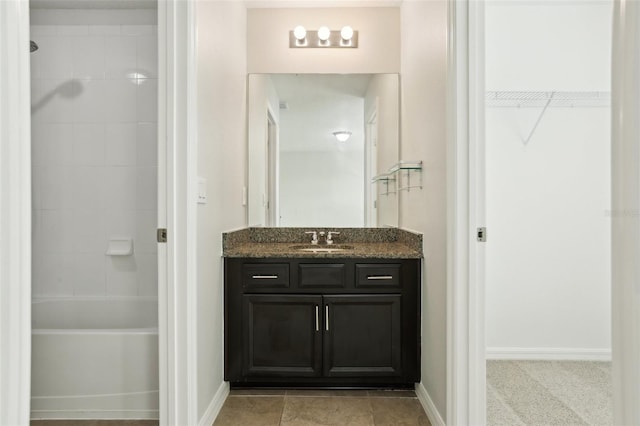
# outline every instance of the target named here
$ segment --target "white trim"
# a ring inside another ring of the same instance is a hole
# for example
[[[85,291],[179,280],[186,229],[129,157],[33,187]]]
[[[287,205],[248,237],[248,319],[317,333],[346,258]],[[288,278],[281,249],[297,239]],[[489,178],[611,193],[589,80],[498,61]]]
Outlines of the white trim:
[[[448,219],[447,242],[447,423],[452,424],[469,424],[480,425],[486,423],[486,391],[484,321],[484,248],[475,241],[475,228],[484,224],[484,145],[482,124],[483,108],[483,21],[484,1],[461,0],[448,3],[448,63],[447,126],[449,130],[447,144],[447,215]]]
[[[468,189],[467,185],[468,173],[468,149],[467,145],[468,133],[466,104],[467,100],[467,30],[466,17],[468,6],[467,1],[448,2],[448,27],[447,103],[447,217],[451,219],[447,221],[447,409],[446,417],[449,424],[468,424],[468,355],[467,304],[465,291],[468,283],[468,249],[469,243],[467,218],[468,210]]]
[[[31,343],[31,234],[30,83],[29,34],[29,3],[25,1],[0,1],[0,98],[0,424],[25,425],[29,424]]]
[[[573,348],[528,348],[500,347],[486,348],[486,360],[565,360],[588,361],[611,361],[611,349]]]
[[[432,426],[445,426],[445,423],[442,417],[438,411],[436,407],[421,381],[420,383],[416,383],[415,389],[417,397],[422,406],[426,413]]]
[[[640,266],[637,261],[640,254],[640,154],[638,150],[640,131],[637,118],[640,113],[640,47],[637,42],[640,28],[640,3],[634,0],[617,0],[614,4],[613,38],[612,97],[612,183],[612,334],[613,424],[640,425],[640,362]]]
[[[159,256],[166,254],[166,271],[159,257],[159,324],[160,388],[160,425],[197,424],[197,271],[194,266],[197,245],[195,213],[196,207],[196,168],[194,162],[197,150],[195,124],[196,117],[195,78],[195,34],[194,1],[168,0],[158,2],[159,18],[158,22],[159,38],[159,169],[165,166],[166,176],[159,170],[159,176],[165,179],[159,186],[159,190],[164,192],[159,195],[159,226],[164,218],[169,240],[159,248]]]
[[[230,390],[229,383],[223,381],[214,395],[210,403],[202,417],[199,422],[199,426],[211,426],[214,422],[220,412],[225,401],[229,394]]]
[[[328,8],[375,7],[400,7],[402,0],[245,0],[246,9],[259,8]]]

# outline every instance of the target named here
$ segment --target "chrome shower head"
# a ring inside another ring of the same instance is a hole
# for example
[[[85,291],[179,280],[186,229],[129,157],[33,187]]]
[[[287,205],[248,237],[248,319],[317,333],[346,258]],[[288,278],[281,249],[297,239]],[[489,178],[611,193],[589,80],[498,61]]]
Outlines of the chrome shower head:
[[[30,41],[30,52],[32,53],[38,50],[39,48],[39,47],[34,41]]]

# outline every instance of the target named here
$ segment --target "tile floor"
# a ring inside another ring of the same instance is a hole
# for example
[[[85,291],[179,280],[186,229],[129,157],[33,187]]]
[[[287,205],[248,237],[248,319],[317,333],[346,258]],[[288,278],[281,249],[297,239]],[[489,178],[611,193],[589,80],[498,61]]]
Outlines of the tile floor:
[[[430,423],[414,391],[355,390],[251,390],[240,389],[232,390],[213,426],[294,426],[336,425],[365,426],[430,426]]]

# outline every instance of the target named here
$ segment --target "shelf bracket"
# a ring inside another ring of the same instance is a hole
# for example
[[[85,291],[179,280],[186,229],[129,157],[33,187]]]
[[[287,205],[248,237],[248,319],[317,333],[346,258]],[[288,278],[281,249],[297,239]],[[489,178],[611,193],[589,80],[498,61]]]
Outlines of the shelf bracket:
[[[555,92],[551,92],[551,93],[545,105],[539,115],[528,136],[523,142],[525,146],[528,144],[532,137],[546,111],[550,104],[553,99]]]

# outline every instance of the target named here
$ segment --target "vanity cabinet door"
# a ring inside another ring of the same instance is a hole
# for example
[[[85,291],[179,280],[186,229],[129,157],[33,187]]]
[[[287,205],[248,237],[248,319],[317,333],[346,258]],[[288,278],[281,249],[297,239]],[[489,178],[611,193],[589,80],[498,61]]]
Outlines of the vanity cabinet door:
[[[346,295],[324,296],[324,375],[328,377],[355,377],[378,376],[394,377],[402,375],[402,340],[401,295],[393,294],[375,294],[371,295]]]
[[[244,294],[243,299],[243,372],[246,376],[308,377],[320,376],[322,372],[322,297],[317,295],[270,295]]]

